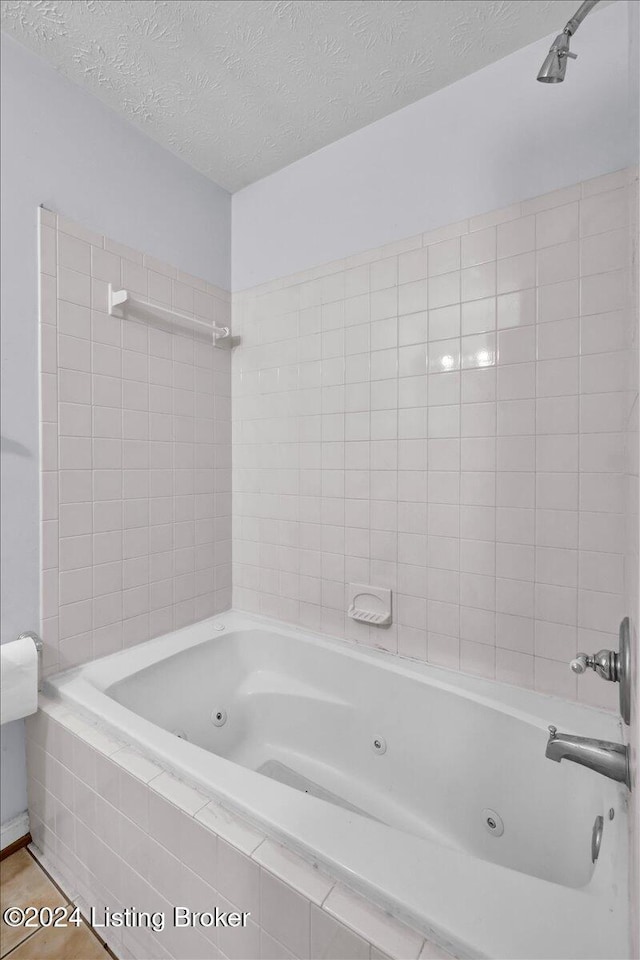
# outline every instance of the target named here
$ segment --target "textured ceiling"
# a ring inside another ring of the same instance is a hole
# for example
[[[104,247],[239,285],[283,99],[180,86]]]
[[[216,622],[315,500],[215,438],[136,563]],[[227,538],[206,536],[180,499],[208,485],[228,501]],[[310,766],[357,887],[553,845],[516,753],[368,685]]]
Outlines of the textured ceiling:
[[[214,181],[233,191],[488,64],[563,26],[578,4],[576,0],[268,0],[179,0],[175,2],[132,0],[5,0],[1,3],[3,28],[58,69]]]

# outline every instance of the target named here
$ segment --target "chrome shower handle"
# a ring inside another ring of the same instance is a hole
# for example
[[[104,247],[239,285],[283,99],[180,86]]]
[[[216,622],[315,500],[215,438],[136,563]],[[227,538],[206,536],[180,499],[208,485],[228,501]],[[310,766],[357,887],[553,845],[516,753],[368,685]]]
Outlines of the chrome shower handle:
[[[631,704],[631,660],[630,621],[626,616],[620,623],[619,634],[619,652],[607,649],[603,649],[592,655],[584,653],[578,653],[575,658],[571,660],[569,665],[572,672],[579,675],[585,673],[588,667],[605,680],[619,683],[619,699],[620,713],[626,725],[630,724]]]
[[[570,662],[570,668],[574,673],[579,674],[586,672],[587,668],[591,668],[602,678],[606,680],[615,681],[619,680],[618,671],[618,653],[612,650],[603,649],[592,655],[580,653]]]
[[[577,655],[574,659],[570,661],[570,668],[575,674],[580,674],[584,673],[589,665],[587,655],[582,653]]]

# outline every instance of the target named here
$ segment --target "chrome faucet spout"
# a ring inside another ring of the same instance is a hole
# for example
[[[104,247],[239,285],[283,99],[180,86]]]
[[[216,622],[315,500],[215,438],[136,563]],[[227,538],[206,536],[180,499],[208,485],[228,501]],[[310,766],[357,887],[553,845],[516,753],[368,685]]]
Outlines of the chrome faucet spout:
[[[550,726],[545,755],[549,759],[559,762],[565,759],[589,768],[609,778],[626,784],[630,790],[629,747],[613,742],[575,736],[563,733],[558,733],[556,727]]]

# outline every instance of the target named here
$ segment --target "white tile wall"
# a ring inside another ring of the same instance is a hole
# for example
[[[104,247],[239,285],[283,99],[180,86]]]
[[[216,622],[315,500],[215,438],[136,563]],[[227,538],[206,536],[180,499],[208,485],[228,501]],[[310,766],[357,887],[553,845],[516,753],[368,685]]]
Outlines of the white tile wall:
[[[31,831],[39,857],[86,914],[94,907],[99,918],[105,907],[115,911],[132,904],[138,910],[163,911],[170,920],[174,905],[186,904],[193,911],[231,910],[251,912],[246,928],[167,929],[156,934],[145,928],[108,928],[100,931],[120,959],[131,958],[219,958],[365,960],[424,958],[450,960],[452,955],[340,884],[328,874],[255,830],[235,815],[60,705],[41,697],[41,710],[27,720],[27,764]]]
[[[629,408],[626,295],[628,190],[625,170],[235,295],[234,330],[243,339],[233,358],[234,605],[420,659],[614,709],[617,691],[585,677],[577,683],[566,662],[579,650],[614,645],[623,606],[625,534],[624,432]],[[388,630],[360,625],[346,618],[346,585],[353,581],[389,586],[394,590],[394,623]]]
[[[231,545],[231,468],[230,353],[214,349],[210,341],[187,330],[121,320],[107,314],[107,283],[120,284],[151,300],[220,324],[229,323],[229,293],[45,211],[40,211],[41,299],[42,626],[47,672],[66,668],[217,613],[230,605]]]

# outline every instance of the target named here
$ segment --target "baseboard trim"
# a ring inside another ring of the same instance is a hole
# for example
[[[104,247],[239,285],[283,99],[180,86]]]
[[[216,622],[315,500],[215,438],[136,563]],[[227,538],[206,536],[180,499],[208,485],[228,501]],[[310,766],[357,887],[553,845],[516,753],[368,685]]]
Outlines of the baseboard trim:
[[[0,860],[5,858],[17,850],[31,842],[31,837],[29,831],[29,823],[28,814],[26,811],[4,824],[0,828]]]

